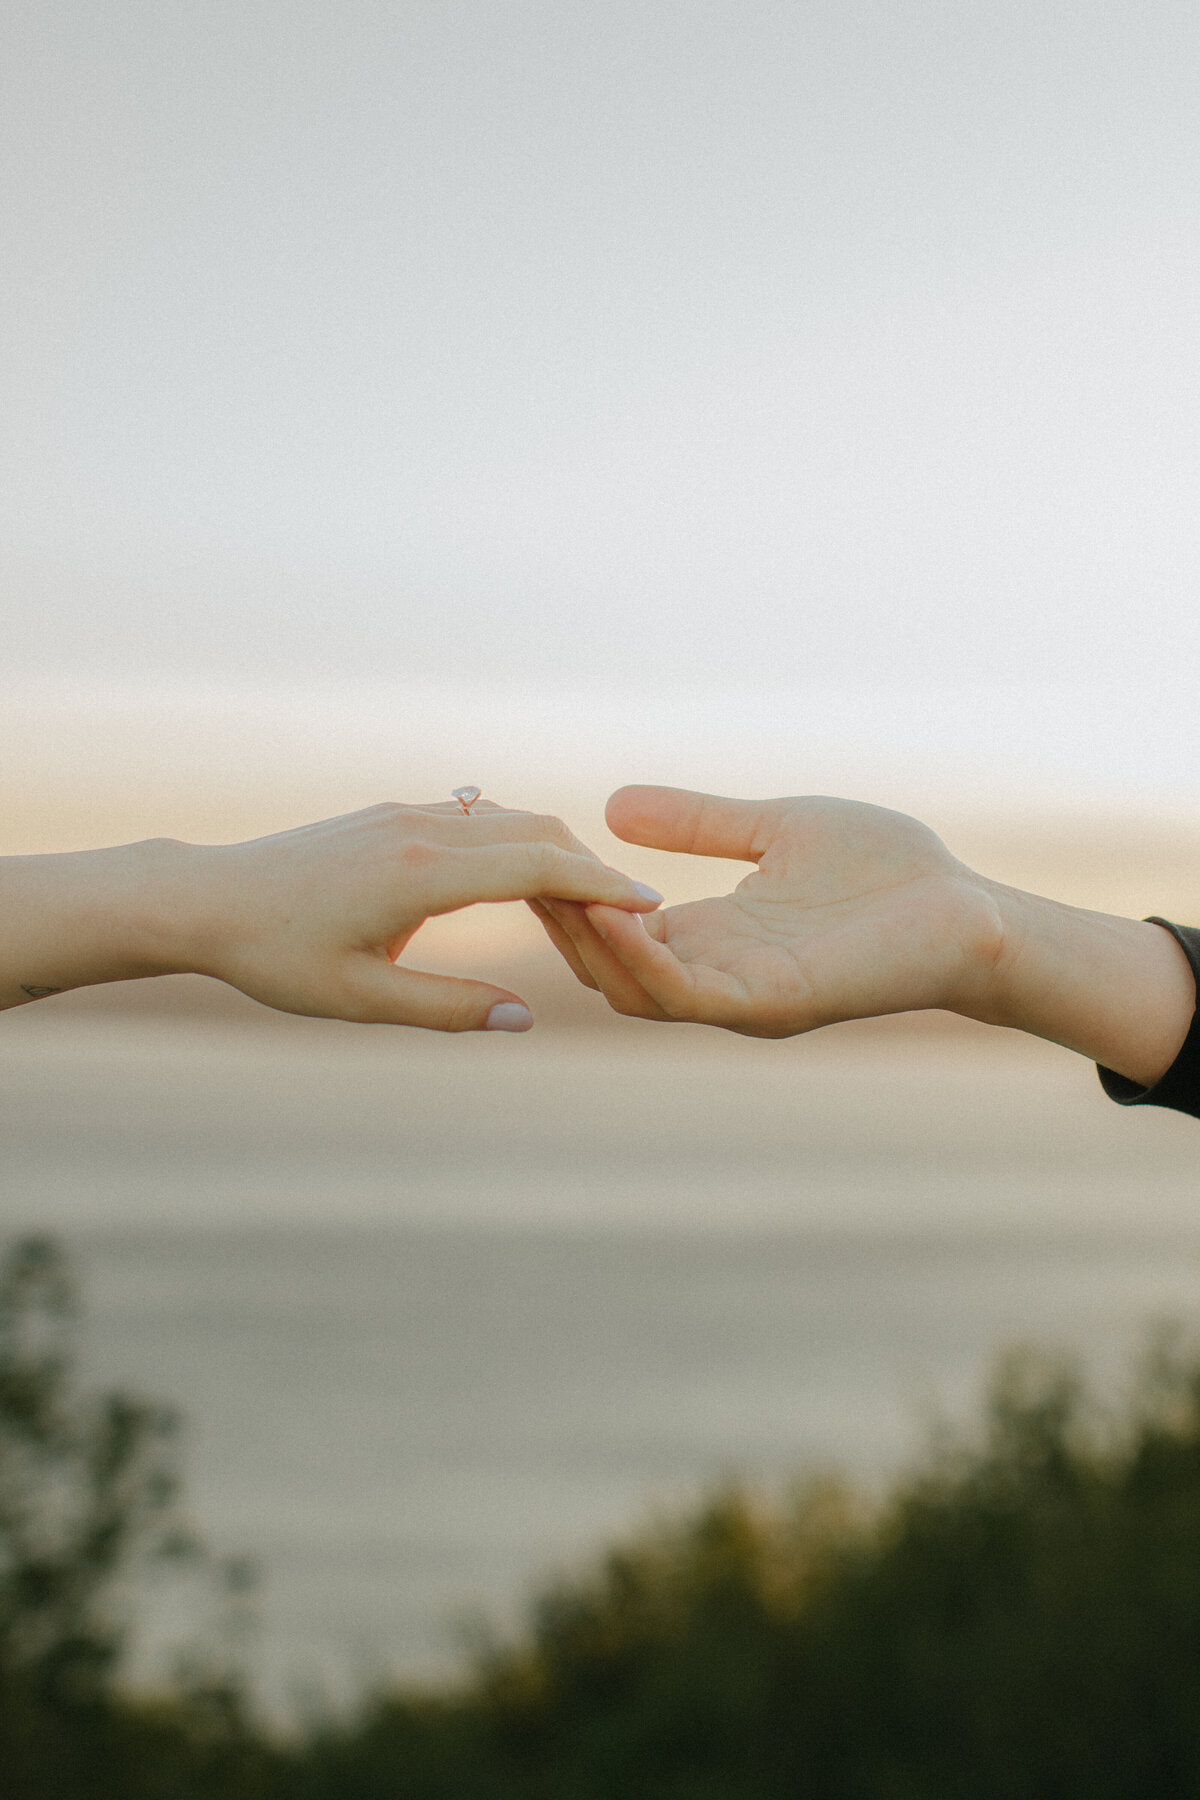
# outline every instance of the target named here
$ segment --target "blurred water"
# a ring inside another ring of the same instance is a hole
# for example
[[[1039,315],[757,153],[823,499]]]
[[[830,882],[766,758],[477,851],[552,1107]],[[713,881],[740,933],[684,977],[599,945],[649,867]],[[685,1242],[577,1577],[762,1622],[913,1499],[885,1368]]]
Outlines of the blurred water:
[[[1152,1317],[1200,1315],[1200,1126],[1175,1116],[1119,1112],[1075,1059],[1000,1035],[841,1034],[783,1046],[654,1031],[608,1039],[567,1032],[500,1044],[295,1025],[257,1032],[176,1022],[56,1019],[49,1007],[0,1039],[0,1224],[61,1227],[79,1254],[88,1304],[87,1379],[128,1383],[178,1402],[189,1416],[189,1488],[197,1521],[220,1549],[259,1555],[267,1573],[260,1660],[273,1690],[358,1669],[444,1667],[469,1615],[510,1619],[536,1579],[735,1470],[774,1481],[833,1462],[874,1481],[915,1453],[933,1409],[966,1410],[996,1349],[1019,1337],[1079,1348],[1111,1379]]]

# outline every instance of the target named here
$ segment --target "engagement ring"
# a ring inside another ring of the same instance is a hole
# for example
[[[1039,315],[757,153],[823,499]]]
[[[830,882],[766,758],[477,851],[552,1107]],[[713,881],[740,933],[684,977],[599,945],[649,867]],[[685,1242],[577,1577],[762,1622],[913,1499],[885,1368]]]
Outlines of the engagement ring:
[[[481,798],[481,790],[478,786],[467,785],[452,790],[452,796],[459,801],[462,811],[466,815],[470,815],[472,807]]]

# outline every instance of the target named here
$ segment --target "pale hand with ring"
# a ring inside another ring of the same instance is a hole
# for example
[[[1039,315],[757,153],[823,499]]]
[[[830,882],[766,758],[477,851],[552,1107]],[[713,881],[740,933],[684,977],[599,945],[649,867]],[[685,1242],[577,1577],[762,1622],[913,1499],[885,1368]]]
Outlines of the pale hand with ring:
[[[0,951],[0,1009],[44,1002],[44,995],[85,985],[185,971],[210,975],[281,1011],[364,1022],[410,1024],[445,1031],[526,1031],[534,1020],[520,997],[495,985],[423,972],[396,962],[426,918],[483,902],[564,898],[579,904],[600,901],[615,909],[652,910],[662,897],[601,862],[559,819],[482,803],[475,787],[464,787],[449,800],[425,805],[388,804],[240,844],[192,845],[161,839],[99,851],[0,858],[0,913],[6,924]]]

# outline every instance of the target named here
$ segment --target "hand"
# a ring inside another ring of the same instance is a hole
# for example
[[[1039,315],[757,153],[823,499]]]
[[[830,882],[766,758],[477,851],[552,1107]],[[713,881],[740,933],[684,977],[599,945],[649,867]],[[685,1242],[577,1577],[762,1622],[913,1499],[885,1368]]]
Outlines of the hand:
[[[99,852],[0,859],[0,908],[6,920],[5,944],[0,951],[0,1006],[81,985],[172,972],[199,972],[220,978],[267,1005],[290,1012],[368,1022],[404,1023],[448,1031],[528,1029],[533,1017],[517,995],[488,983],[444,978],[394,964],[425,918],[476,903],[552,896],[634,910],[653,908],[661,897],[599,862],[559,820],[480,803],[470,817],[451,802],[426,805],[385,805],[245,843],[198,847],[161,840]]]
[[[608,803],[608,823],[618,837],[672,851],[746,860],[759,865],[729,895],[666,908],[643,921],[605,905],[543,901],[538,909],[555,943],[584,982],[600,989],[618,1012],[649,1019],[705,1022],[750,1035],[782,1038],[839,1020],[931,1007],[962,1010],[987,1004],[983,993],[1003,942],[999,908],[989,885],[956,860],[932,831],[915,820],[883,808],[835,799],[786,799],[750,803],[669,788],[635,787],[619,790]]]
[[[1087,911],[1014,889],[971,872],[928,828],[907,816],[869,805],[827,798],[744,802],[667,788],[620,789],[609,802],[608,824],[624,840],[676,851],[754,861],[759,867],[728,896],[667,908],[642,921],[606,906],[543,901],[537,907],[557,945],[582,981],[601,990],[617,1011],[649,1019],[702,1021],[751,1035],[784,1037],[840,1020],[935,1007],[1020,1030],[1072,1049],[1147,1088],[1157,1082],[1178,1056],[1196,1010],[1196,986],[1188,960],[1172,935],[1155,924]]]

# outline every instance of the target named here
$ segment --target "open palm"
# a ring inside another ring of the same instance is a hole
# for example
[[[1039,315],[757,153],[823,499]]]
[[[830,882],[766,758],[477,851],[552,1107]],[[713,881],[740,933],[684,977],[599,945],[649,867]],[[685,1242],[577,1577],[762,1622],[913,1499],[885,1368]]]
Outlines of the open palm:
[[[931,830],[904,815],[860,803],[820,798],[744,802],[664,788],[627,788],[609,801],[609,826],[627,841],[678,851],[754,861],[758,866],[729,895],[666,908],[642,922],[609,907],[547,902],[539,907],[552,937],[581,979],[602,991],[616,1010],[639,1017],[707,1022],[752,1035],[782,1037],[842,1019],[955,1004],[988,961],[988,939],[997,939],[997,914],[983,883],[955,859]]]

